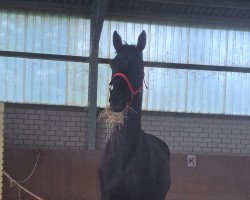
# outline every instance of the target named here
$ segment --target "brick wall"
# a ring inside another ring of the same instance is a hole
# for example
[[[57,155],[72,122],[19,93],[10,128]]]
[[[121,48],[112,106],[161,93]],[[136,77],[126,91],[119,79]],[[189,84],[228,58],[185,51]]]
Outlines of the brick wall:
[[[186,153],[205,154],[240,155],[245,155],[250,156],[250,117],[249,117],[214,115],[191,114],[175,113],[148,112],[143,112],[142,121],[142,128],[145,132],[150,133],[162,139],[169,145],[171,152],[176,153]],[[101,124],[98,129],[97,136],[97,149],[102,149],[107,141],[109,134],[109,132],[103,124]]]
[[[250,156],[250,117],[211,115],[152,112],[143,112],[142,121],[142,128],[147,132],[157,136],[165,141],[169,145],[170,149],[173,153],[217,154],[230,155],[245,155]],[[5,113],[5,142],[7,146],[39,148],[68,148],[87,149],[87,109],[83,108],[56,106],[28,105],[13,104],[6,104]],[[99,151],[104,147],[109,137],[109,133],[104,124],[98,122],[97,131],[96,146]]]
[[[143,129],[147,132],[157,136],[165,141],[169,146],[171,151],[178,153],[218,154],[243,155],[250,155],[250,117],[234,117],[215,115],[180,114],[170,114],[148,113],[143,114]]]
[[[27,105],[17,104],[5,104],[5,120],[4,118],[5,126],[4,132],[5,134],[5,142],[6,146],[10,147],[41,148],[72,148],[85,149],[87,145],[87,110],[83,108],[78,108],[58,106]]]

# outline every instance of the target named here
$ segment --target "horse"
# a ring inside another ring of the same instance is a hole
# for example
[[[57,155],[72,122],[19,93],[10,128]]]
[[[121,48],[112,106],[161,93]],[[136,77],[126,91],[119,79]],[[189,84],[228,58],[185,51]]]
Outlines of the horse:
[[[167,144],[158,138],[150,134],[145,133],[141,128],[142,95],[143,91],[144,69],[142,52],[146,45],[146,34],[144,29],[138,37],[137,45],[122,44],[122,40],[119,34],[115,30],[113,34],[113,44],[116,51],[116,55],[110,64],[112,72],[112,76],[109,86],[109,93],[110,91],[109,102],[110,106],[103,116],[107,121],[111,119],[111,135],[107,143],[102,155],[99,167],[99,177],[101,196],[101,200],[164,200],[171,184],[170,169],[170,152]]]

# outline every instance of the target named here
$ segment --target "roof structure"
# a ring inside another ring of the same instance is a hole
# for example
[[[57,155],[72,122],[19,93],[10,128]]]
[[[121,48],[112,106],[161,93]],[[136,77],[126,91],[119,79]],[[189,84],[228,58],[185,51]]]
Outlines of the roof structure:
[[[175,22],[177,21],[181,22],[206,23],[223,25],[221,24],[230,25],[249,26],[250,14],[250,2],[246,0],[240,0],[236,1],[230,0],[220,0],[218,1],[210,0],[137,0],[110,0],[108,1],[106,17],[118,18],[123,17],[128,18],[150,20],[164,21],[166,20]],[[0,7],[17,8],[37,10],[63,11],[64,12],[90,16],[92,3],[95,1],[89,0],[2,0],[0,3]]]

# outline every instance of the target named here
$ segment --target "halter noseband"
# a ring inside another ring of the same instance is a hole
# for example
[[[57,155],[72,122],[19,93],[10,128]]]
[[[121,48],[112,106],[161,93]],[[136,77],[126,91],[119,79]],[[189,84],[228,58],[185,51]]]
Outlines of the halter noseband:
[[[120,77],[124,79],[131,93],[131,97],[130,102],[131,103],[134,97],[141,91],[143,87],[144,71],[144,65],[140,65],[142,66],[142,74],[143,74],[142,78],[142,82],[141,86],[137,89],[134,89],[134,88],[130,82],[128,78],[124,73],[119,73],[121,72],[116,73],[112,76],[111,83],[112,81],[115,77]]]

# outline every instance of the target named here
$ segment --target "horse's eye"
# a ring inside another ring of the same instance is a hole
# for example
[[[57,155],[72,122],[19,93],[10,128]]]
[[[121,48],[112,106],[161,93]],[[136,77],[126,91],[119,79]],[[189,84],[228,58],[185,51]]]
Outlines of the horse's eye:
[[[113,84],[110,84],[109,86],[109,90],[112,91],[113,91]]]

